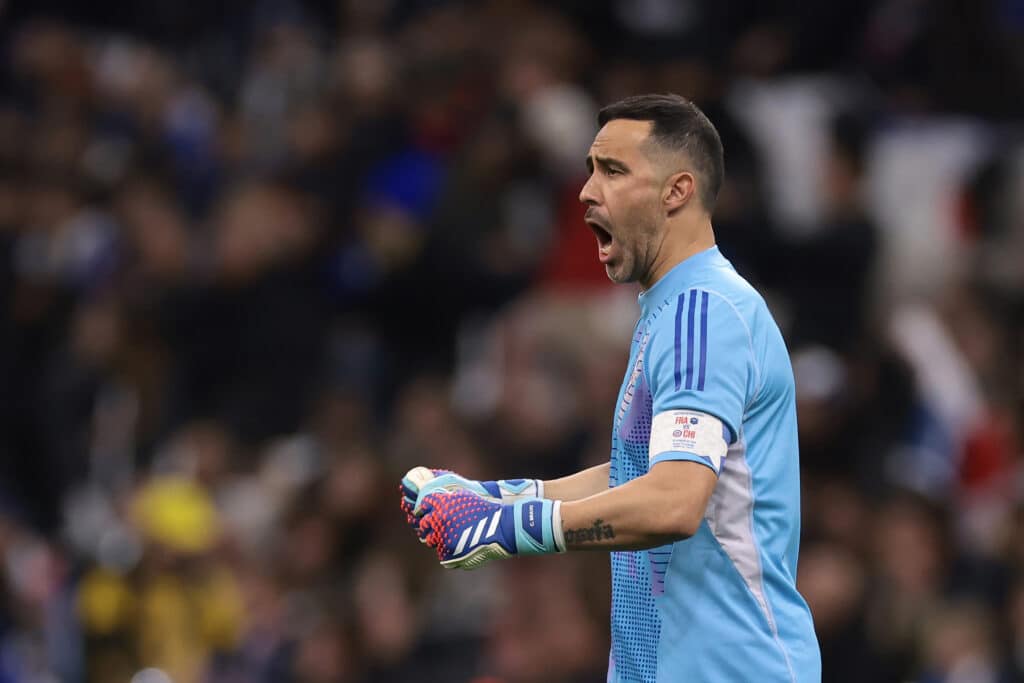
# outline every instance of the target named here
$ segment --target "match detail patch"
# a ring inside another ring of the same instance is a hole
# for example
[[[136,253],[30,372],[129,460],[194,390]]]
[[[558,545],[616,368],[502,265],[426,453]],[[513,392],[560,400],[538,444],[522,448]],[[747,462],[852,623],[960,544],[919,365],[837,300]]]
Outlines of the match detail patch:
[[[673,451],[690,453],[710,460],[716,472],[720,470],[722,459],[726,456],[728,445],[724,436],[724,427],[722,422],[715,417],[702,412],[686,410],[673,410],[660,413],[653,418],[650,437],[649,456],[651,460],[664,453]]]

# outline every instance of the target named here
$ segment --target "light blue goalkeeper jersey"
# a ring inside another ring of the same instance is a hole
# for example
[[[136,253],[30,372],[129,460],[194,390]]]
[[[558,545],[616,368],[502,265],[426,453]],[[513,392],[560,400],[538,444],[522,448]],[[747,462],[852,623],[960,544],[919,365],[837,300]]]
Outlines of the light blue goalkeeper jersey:
[[[793,375],[785,343],[762,297],[734,269],[715,246],[680,263],[640,297],[641,313],[633,338],[629,364],[614,417],[609,485],[614,487],[647,473],[658,461],[689,459],[714,469],[719,478],[698,532],[691,538],[651,550],[612,553],[612,644],[607,681],[618,683],[818,682],[821,678],[820,655],[809,609],[795,587],[800,527],[800,498],[797,429]],[[710,424],[718,433],[701,432]]]

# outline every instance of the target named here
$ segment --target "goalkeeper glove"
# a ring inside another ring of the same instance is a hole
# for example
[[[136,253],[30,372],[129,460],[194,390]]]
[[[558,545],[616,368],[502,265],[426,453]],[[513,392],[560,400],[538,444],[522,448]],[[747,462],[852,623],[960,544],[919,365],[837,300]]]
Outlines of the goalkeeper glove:
[[[423,541],[436,549],[441,565],[447,568],[474,569],[491,560],[520,555],[529,555],[565,552],[560,511],[561,502],[534,498],[519,500],[510,504],[497,503],[465,490],[431,492],[422,498],[418,531]]]
[[[406,474],[401,483],[402,502],[401,506],[407,517],[407,521],[415,528],[421,500],[429,493],[440,490],[450,491],[461,490],[470,491],[490,501],[507,503],[528,498],[543,498],[543,481],[533,479],[518,479],[491,481],[478,481],[465,478],[448,470],[429,469],[425,467],[415,467]]]

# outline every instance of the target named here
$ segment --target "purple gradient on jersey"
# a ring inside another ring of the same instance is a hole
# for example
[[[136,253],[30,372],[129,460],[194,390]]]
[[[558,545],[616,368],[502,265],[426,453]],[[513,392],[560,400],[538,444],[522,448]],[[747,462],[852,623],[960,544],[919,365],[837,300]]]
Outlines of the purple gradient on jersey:
[[[651,592],[656,597],[664,596],[665,588],[665,579],[672,552],[673,545],[668,545],[648,550],[647,552],[651,573]]]
[[[627,571],[630,578],[637,578],[638,574],[637,570],[638,566],[636,560],[636,552],[629,552],[626,556],[627,560]]]
[[[645,332],[641,341],[633,367],[631,371],[620,403],[616,412],[614,424],[620,428],[625,420],[627,412],[629,411],[634,401],[637,386],[644,377],[644,358],[647,345],[650,340],[650,336],[649,332]],[[649,397],[649,391],[646,395]]]
[[[615,677],[631,681],[654,680],[657,672],[656,646],[660,638],[660,623],[652,587],[652,568],[646,551],[621,551],[612,553],[612,636]],[[646,350],[651,338],[650,326],[643,326],[641,334],[634,338],[633,362],[626,375],[612,430],[611,484],[619,485],[644,475],[649,471],[649,441],[653,410],[651,389],[646,380]]]
[[[664,595],[665,587],[665,573],[656,571],[652,564],[652,581],[651,586],[652,594],[656,597],[660,597]]]
[[[619,435],[622,440],[630,445],[642,444],[648,447],[650,438],[650,429],[652,417],[652,400],[647,383],[643,377],[642,367],[638,374],[629,408],[626,412],[620,425]]]

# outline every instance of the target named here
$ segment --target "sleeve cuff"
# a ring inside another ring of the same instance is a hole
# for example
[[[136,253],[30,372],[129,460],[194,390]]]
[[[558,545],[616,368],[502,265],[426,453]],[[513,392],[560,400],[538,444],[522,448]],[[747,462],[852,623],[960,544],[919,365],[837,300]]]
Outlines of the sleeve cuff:
[[[711,458],[687,452],[675,451],[666,451],[656,455],[649,460],[651,466],[659,462],[668,461],[689,461],[699,463],[706,466],[714,472],[717,477],[720,473],[721,463],[716,464]]]
[[[554,546],[557,553],[563,553],[567,550],[565,542],[560,509],[562,502],[557,500],[553,502],[552,513],[552,534]]]

